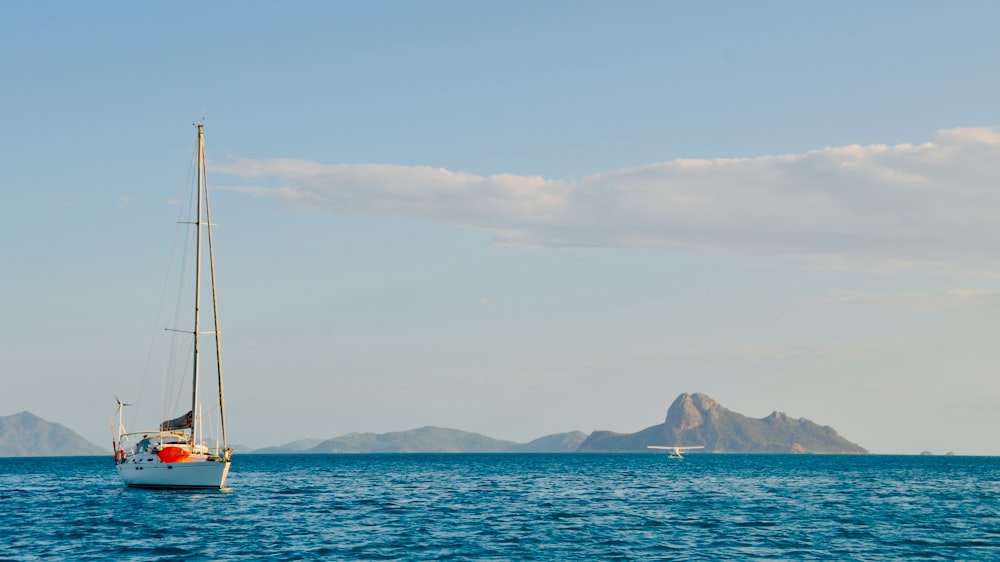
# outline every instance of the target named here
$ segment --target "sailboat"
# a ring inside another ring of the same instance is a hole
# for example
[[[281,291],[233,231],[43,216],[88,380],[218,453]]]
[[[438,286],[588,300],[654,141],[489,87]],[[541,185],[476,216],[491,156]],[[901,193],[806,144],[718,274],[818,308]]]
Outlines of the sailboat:
[[[128,432],[123,425],[123,409],[128,405],[118,401],[114,446],[115,469],[128,487],[157,488],[223,488],[231,465],[232,449],[227,446],[225,420],[219,321],[212,240],[212,226],[209,205],[205,160],[203,122],[197,124],[196,216],[191,224],[195,227],[194,300],[193,328],[172,331],[185,333],[193,339],[193,366],[190,410],[180,416],[162,422],[156,430]],[[201,376],[201,335],[214,335],[218,396],[218,427],[221,441],[209,442],[203,436],[202,404],[198,393]],[[213,319],[212,329],[206,332],[201,325],[202,253],[203,237],[207,238]]]

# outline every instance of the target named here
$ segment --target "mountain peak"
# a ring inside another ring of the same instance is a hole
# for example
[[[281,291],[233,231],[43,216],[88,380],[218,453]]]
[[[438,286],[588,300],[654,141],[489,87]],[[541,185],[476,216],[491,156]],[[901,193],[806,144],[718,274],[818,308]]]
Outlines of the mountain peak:
[[[679,431],[695,428],[708,421],[718,420],[720,411],[725,409],[707,395],[699,393],[689,394],[685,393],[678,396],[670,406],[664,423],[669,427],[675,428]]]
[[[7,416],[0,416],[0,457],[21,456],[53,456],[98,455],[107,453],[102,448],[87,441],[82,437],[60,424],[46,421],[26,410],[19,413]]]
[[[789,419],[786,413],[780,411],[774,410],[764,421],[773,422],[779,422],[788,421]]]
[[[799,453],[867,453],[865,449],[844,439],[828,426],[821,426],[804,418],[794,420],[778,410],[763,419],[754,419],[727,409],[705,394],[685,394],[678,395],[669,408],[664,423],[630,434],[618,434],[610,432],[594,432],[580,447],[579,451],[622,451],[645,452],[648,445],[681,446],[703,446],[706,452]]]

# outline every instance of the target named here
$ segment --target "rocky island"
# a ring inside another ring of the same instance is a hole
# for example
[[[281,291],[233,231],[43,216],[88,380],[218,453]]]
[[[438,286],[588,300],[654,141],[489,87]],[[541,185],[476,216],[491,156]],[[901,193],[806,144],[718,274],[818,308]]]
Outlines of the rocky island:
[[[669,408],[664,422],[630,434],[622,434],[609,431],[595,431],[579,447],[579,452],[646,452],[648,445],[704,446],[703,452],[730,453],[803,453],[858,454],[868,453],[866,449],[845,439],[829,426],[822,426],[803,418],[793,419],[778,410],[763,419],[751,418],[725,408],[706,395],[697,393],[679,395]]]

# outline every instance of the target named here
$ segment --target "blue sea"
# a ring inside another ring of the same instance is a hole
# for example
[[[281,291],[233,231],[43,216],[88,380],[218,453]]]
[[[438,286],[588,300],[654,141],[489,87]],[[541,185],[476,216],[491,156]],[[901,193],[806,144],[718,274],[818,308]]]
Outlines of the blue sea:
[[[111,457],[0,459],[0,560],[822,560],[1000,560],[1000,457],[757,455],[690,454],[679,461],[660,454],[381,454],[377,455],[236,455],[225,491],[167,491],[128,489],[118,481]]]

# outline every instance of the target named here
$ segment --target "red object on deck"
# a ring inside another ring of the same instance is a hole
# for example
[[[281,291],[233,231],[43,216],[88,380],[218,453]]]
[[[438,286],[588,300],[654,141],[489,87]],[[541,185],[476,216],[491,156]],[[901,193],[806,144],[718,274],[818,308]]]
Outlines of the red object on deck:
[[[158,456],[162,462],[167,463],[183,462],[187,461],[190,455],[189,451],[181,447],[167,446],[162,449],[158,452]]]

